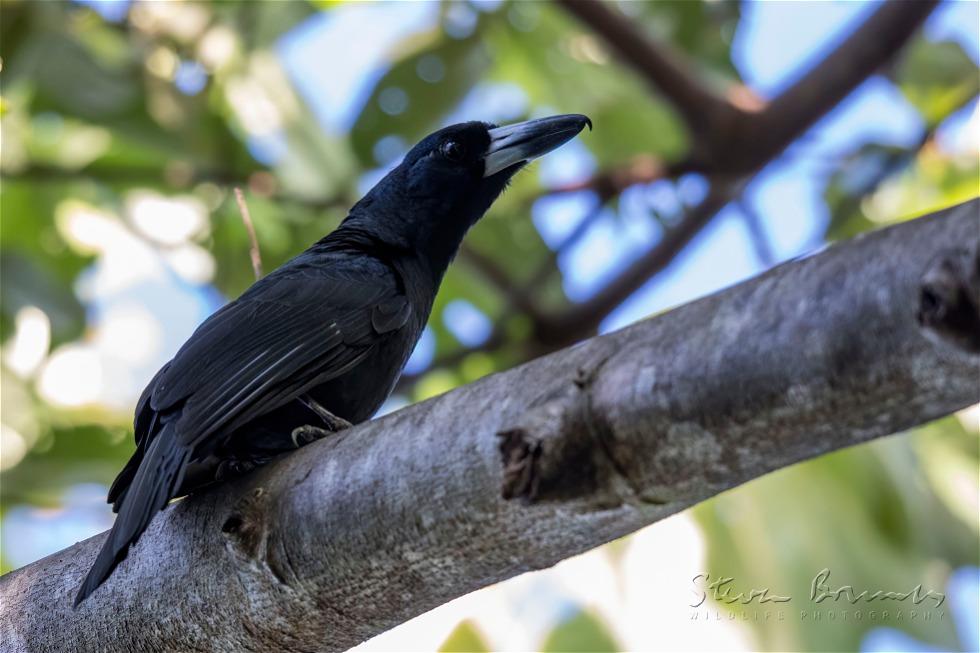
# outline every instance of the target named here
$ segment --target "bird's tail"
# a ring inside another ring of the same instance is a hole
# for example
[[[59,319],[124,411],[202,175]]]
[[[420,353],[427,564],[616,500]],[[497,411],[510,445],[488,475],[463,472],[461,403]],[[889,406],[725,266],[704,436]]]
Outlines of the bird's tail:
[[[74,602],[75,607],[84,600],[108,578],[116,567],[127,555],[130,548],[146,529],[153,517],[164,508],[180,483],[190,455],[190,449],[175,443],[172,422],[164,427],[149,444],[140,465],[120,502],[117,517],[93,565],[81,586]]]

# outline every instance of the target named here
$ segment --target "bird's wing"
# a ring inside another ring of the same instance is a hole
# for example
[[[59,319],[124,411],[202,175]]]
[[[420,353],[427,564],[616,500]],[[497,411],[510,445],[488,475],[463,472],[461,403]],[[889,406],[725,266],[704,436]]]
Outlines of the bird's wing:
[[[411,313],[410,305],[393,280],[356,274],[309,274],[269,277],[204,322],[153,383],[143,407],[153,409],[146,419],[180,407],[177,437],[192,447],[218,430],[230,431],[355,366],[386,334],[405,325]]]

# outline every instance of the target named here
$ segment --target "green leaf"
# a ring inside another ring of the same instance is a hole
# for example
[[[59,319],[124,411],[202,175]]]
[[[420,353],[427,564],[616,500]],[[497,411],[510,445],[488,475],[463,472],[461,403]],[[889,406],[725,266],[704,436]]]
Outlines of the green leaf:
[[[612,652],[621,650],[619,646],[600,619],[586,611],[579,611],[576,615],[556,626],[547,636],[541,650],[546,653],[567,653],[576,652],[589,653]]]
[[[321,8],[310,2],[253,2],[249,0],[244,2],[241,10],[247,17],[250,11],[253,21],[245,30],[246,38],[252,38],[252,48],[264,48],[272,45],[280,38],[294,27],[318,13]]]
[[[827,228],[826,237],[832,240],[849,238],[874,227],[873,223],[862,213],[861,202],[866,195],[873,192],[885,179],[903,169],[914,156],[914,151],[885,144],[869,143],[863,145],[846,157],[828,181],[824,194],[831,216],[831,221]]]
[[[443,394],[457,387],[460,383],[456,374],[447,370],[435,370],[424,375],[416,384],[414,390],[414,401],[422,401]]]
[[[122,429],[87,424],[75,426],[57,426],[43,437],[20,463],[0,474],[4,490],[0,502],[6,507],[17,504],[57,506],[64,491],[73,484],[87,482],[99,482],[109,485],[134,449],[133,435]]]
[[[0,249],[0,275],[3,279],[3,292],[0,301],[4,325],[3,335],[6,337],[9,326],[19,310],[26,306],[35,306],[43,311],[50,320],[55,341],[64,341],[81,333],[85,322],[84,310],[73,293],[52,274],[48,266],[38,259],[25,256],[20,251]]]
[[[386,136],[398,136],[410,145],[432,131],[483,74],[489,65],[490,59],[481,42],[479,25],[469,37],[457,40],[436,31],[415,38],[416,45],[403,57],[378,81],[350,133],[354,151],[363,166],[370,168],[378,166],[372,151],[378,140]]]
[[[638,13],[651,37],[667,42],[691,55],[693,64],[704,69],[698,72],[713,76],[720,76],[729,81],[738,81],[738,72],[731,60],[731,42],[740,17],[740,3],[736,0],[707,1],[697,0],[659,0],[655,2],[637,2],[624,6],[630,13]]]
[[[920,37],[908,49],[894,76],[900,88],[909,101],[921,112],[927,124],[933,126],[980,92],[980,76],[975,63],[957,42],[949,41],[933,42]]]
[[[513,7],[524,15],[524,29],[514,29],[510,15],[495,15],[486,37],[494,56],[494,64],[489,76],[491,80],[520,86],[534,107],[547,107],[555,112],[582,113],[590,116],[595,126],[595,133],[581,141],[596,157],[600,166],[615,165],[637,154],[655,155],[671,160],[681,158],[687,147],[685,129],[670,107],[650,91],[645,82],[617,62],[600,40],[558,9],[539,3],[524,3]]]
[[[0,212],[3,216],[0,226],[0,240],[3,246],[0,258],[0,275],[3,291],[0,295],[5,337],[11,319],[20,308],[31,304],[41,308],[51,320],[55,340],[60,341],[80,333],[84,324],[84,310],[70,289],[71,285],[79,272],[90,262],[90,258],[81,256],[66,246],[54,226],[55,206],[70,188],[77,188],[76,197],[85,194],[74,184],[32,184],[21,180],[5,179],[0,190]]]
[[[310,4],[316,8],[320,10],[326,10],[334,8],[344,2],[344,0],[309,0]]]
[[[458,624],[439,648],[440,653],[484,653],[492,650],[485,642],[480,632],[471,620],[463,620]]]

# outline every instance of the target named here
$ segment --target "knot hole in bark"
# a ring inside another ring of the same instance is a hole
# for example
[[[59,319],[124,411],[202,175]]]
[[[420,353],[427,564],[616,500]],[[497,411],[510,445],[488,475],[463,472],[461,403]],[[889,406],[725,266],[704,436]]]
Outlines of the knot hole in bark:
[[[243,524],[243,520],[241,516],[236,514],[232,514],[226,519],[221,528],[222,532],[226,534],[233,534],[239,531]]]
[[[625,496],[622,470],[610,456],[610,450],[605,445],[601,417],[593,414],[590,402],[591,377],[583,373],[560,391],[544,398],[524,414],[518,423],[497,433],[503,471],[501,494],[507,500],[517,499],[527,503],[554,501],[584,500],[590,508],[614,507],[623,503]]]
[[[980,353],[980,246],[975,242],[972,247],[961,247],[944,250],[930,264],[921,279],[917,317],[919,323],[928,333],[961,349],[974,354]]]
[[[286,544],[278,534],[269,530],[274,530],[275,517],[271,513],[277,500],[276,494],[259,487],[246,494],[235,503],[222,523],[221,530],[226,537],[232,550],[246,566],[256,564],[269,572],[276,582],[285,585],[292,585],[296,575],[286,550]]]
[[[261,546],[261,541],[264,537],[263,529],[265,496],[267,492],[261,487],[253,490],[236,501],[222,523],[221,530],[234,546],[250,557],[254,557]]]

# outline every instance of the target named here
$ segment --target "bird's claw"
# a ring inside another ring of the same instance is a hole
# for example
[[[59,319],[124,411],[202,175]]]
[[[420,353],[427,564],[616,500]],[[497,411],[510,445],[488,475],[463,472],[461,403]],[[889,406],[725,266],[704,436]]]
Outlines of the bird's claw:
[[[291,433],[291,439],[295,448],[299,448],[317,440],[332,434],[335,431],[310,425],[305,425],[294,428]]]
[[[291,438],[295,449],[337,432],[352,427],[351,423],[346,420],[335,415],[307,396],[301,399],[305,405],[321,419],[323,427],[305,425],[292,429]]]
[[[307,394],[299,398],[303,404],[319,417],[324,427],[308,425],[299,426],[291,431],[291,439],[295,448],[302,446],[352,426],[350,422],[335,415],[318,403]]]

